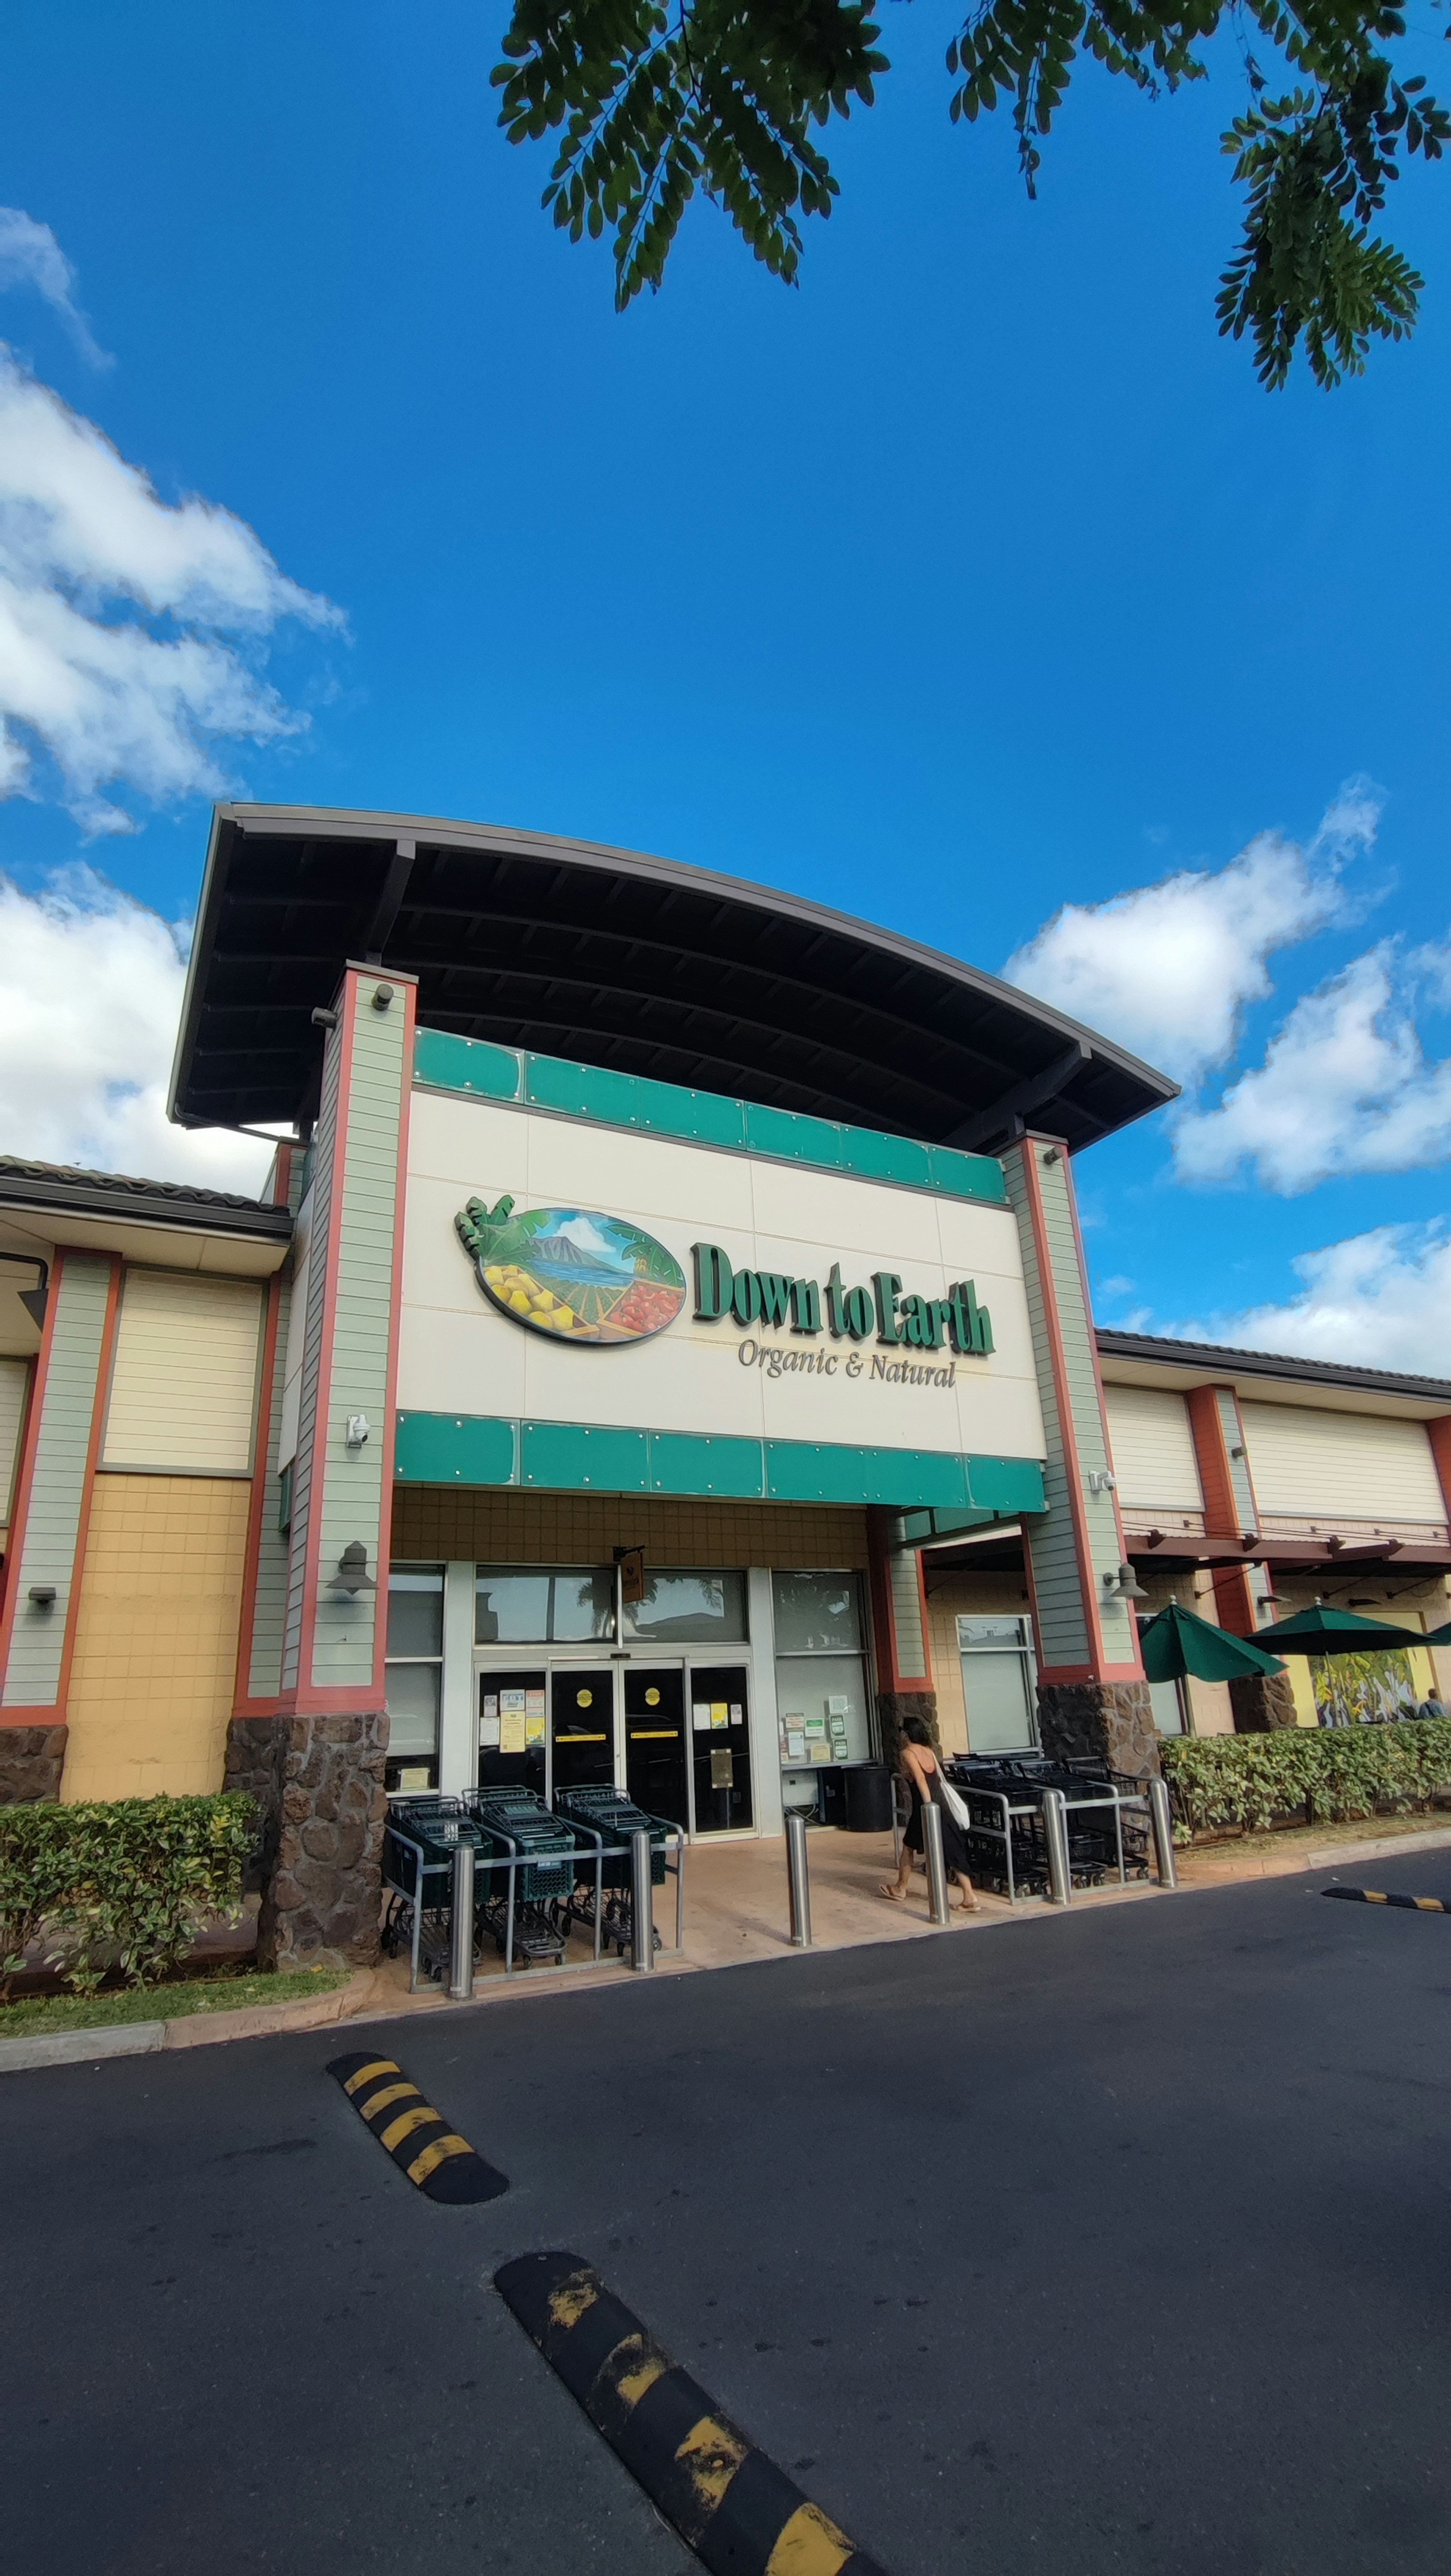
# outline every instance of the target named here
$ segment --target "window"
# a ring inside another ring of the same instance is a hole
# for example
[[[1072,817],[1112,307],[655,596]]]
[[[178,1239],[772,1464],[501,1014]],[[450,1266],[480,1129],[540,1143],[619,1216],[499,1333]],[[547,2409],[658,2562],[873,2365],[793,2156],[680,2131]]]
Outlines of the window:
[[[1182,1734],[1191,1731],[1186,1722],[1184,1685],[1176,1680],[1148,1684],[1156,1729],[1162,1735]]]
[[[958,1616],[957,1628],[969,1746],[972,1754],[1019,1753],[1036,1749],[1035,1692],[1036,1672],[1029,1619],[1017,1617],[994,1618]]]
[[[614,1568],[538,1568],[480,1565],[476,1577],[475,1637],[478,1644],[580,1642],[614,1637]]]
[[[781,1762],[790,1769],[869,1760],[872,1753],[872,1728],[863,1649],[864,1638],[858,1577],[851,1573],[790,1573],[772,1576],[776,1639],[776,1680]]]
[[[744,1571],[690,1571],[667,1569],[646,1574],[644,1600],[624,1605],[625,1634],[641,1642],[738,1642],[747,1636],[747,1589]]]
[[[437,1788],[443,1640],[443,1566],[427,1566],[395,1566],[389,1573],[387,1611],[386,1705],[390,1721],[390,1739],[384,1784],[389,1790]]]

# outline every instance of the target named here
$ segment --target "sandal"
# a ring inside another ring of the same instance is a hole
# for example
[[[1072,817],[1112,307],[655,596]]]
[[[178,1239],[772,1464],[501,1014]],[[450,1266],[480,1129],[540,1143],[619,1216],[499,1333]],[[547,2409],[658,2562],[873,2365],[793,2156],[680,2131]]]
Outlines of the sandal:
[[[894,1882],[879,1882],[879,1894],[890,1901],[905,1901],[906,1891]]]

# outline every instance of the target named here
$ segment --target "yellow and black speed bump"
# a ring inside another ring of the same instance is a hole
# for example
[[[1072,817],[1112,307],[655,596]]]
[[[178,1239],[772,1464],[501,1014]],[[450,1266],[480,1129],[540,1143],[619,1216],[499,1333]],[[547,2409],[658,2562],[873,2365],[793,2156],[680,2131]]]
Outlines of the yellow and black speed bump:
[[[594,2270],[569,2251],[530,2254],[505,2264],[495,2275],[495,2286],[602,2435],[713,2576],[885,2576],[878,2562],[866,2554],[729,2420],[694,2379],[673,2362]]]
[[[393,2060],[361,2050],[332,2059],[327,2068],[406,2177],[432,2200],[455,2205],[487,2201],[509,2190],[508,2179],[482,2159],[467,2141],[452,2131],[441,2113],[431,2106]]]
[[[1451,1901],[1435,1897],[1417,1897],[1406,1894],[1392,1893],[1334,1885],[1321,1890],[1322,1895],[1343,1900],[1407,1910],[1414,1910],[1444,1914],[1451,1912]]]

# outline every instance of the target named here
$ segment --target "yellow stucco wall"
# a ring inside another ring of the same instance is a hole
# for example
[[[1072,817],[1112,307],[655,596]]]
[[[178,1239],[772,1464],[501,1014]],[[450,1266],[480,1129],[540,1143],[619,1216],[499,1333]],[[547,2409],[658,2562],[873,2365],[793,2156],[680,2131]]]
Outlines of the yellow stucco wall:
[[[221,1788],[227,1724],[232,1707],[250,1486],[239,1478],[101,1474],[95,1480],[68,1707],[70,1731],[61,1794],[66,1801],[214,1791]]]

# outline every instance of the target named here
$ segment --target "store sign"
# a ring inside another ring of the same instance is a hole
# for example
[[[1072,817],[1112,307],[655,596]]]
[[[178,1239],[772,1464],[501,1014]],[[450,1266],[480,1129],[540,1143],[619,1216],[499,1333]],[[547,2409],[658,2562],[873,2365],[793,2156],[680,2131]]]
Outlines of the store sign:
[[[873,1274],[870,1285],[843,1285],[840,1262],[835,1262],[825,1283],[752,1268],[737,1269],[718,1245],[699,1242],[692,1247],[695,1287],[695,1320],[713,1322],[729,1316],[743,1331],[767,1325],[806,1337],[819,1336],[824,1328],[833,1339],[861,1343],[869,1339],[919,1352],[949,1349],[963,1356],[988,1356],[994,1347],[989,1311],[978,1304],[972,1281],[955,1282],[941,1299],[903,1291],[902,1276],[884,1269]]]
[[[680,1264],[658,1240],[631,1221],[575,1208],[548,1208],[515,1215],[513,1198],[504,1195],[491,1210],[476,1196],[455,1219],[457,1234],[474,1261],[484,1293],[510,1319],[557,1341],[588,1345],[630,1344],[655,1335],[675,1320],[685,1303],[686,1283]]]

